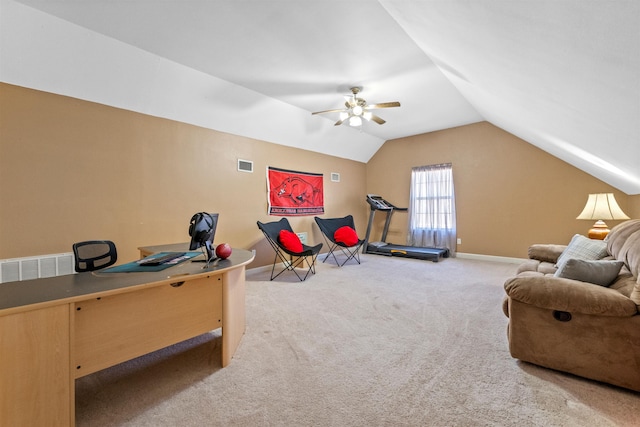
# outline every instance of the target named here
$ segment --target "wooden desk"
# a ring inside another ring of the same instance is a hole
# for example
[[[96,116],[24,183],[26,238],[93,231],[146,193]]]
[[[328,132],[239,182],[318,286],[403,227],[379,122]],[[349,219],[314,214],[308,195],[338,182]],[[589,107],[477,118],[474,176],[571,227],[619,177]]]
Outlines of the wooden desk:
[[[245,331],[245,266],[253,260],[253,253],[234,248],[232,256],[205,269],[203,263],[186,262],[159,272],[131,273],[83,273],[50,278],[0,284],[0,426],[73,426],[75,422],[75,379],[215,329],[222,327],[222,367],[229,363]]]

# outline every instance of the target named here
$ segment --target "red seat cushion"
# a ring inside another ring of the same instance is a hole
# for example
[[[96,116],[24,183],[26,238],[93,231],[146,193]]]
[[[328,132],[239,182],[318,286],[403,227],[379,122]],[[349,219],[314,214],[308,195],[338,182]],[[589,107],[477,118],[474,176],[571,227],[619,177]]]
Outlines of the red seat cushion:
[[[303,247],[301,242],[298,236],[294,233],[290,231],[286,230],[281,230],[279,233],[279,242],[289,251],[298,253],[303,251]]]
[[[342,243],[347,246],[353,246],[357,244],[359,240],[356,231],[352,228],[348,226],[342,226],[335,231],[334,236],[334,240],[337,242]]]

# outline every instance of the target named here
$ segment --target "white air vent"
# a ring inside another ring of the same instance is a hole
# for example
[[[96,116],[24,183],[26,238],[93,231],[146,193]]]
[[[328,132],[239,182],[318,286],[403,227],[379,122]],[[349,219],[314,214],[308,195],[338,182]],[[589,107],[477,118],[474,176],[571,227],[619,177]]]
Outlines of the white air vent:
[[[340,182],[340,174],[338,173],[332,172],[331,175],[331,181],[334,182]]]
[[[246,160],[238,159],[238,171],[247,172],[253,173],[253,162],[251,161]]]
[[[54,254],[31,257],[20,258],[0,260],[0,283],[33,279],[70,274],[74,273],[74,260],[73,253],[63,253],[61,254]]]

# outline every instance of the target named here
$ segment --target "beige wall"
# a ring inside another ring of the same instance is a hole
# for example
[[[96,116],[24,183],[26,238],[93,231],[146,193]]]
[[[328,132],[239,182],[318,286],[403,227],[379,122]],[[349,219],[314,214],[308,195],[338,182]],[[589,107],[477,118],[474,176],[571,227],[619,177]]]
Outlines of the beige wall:
[[[574,233],[586,234],[592,223],[575,219],[585,205],[588,193],[613,192],[621,207],[631,217],[638,217],[638,196],[630,197],[593,177],[544,152],[520,139],[488,123],[475,124],[386,142],[367,165],[367,192],[379,194],[397,206],[408,206],[411,168],[415,166],[452,162],[456,197],[458,237],[462,239],[462,244],[457,247],[458,252],[511,257],[526,257],[528,245],[535,243],[567,243]],[[396,213],[386,240],[395,243],[406,243],[407,214]],[[376,218],[378,237],[382,218]],[[608,221],[610,227],[620,222]]]
[[[624,212],[631,218],[640,218],[640,195],[636,195],[632,196],[628,196],[628,204],[627,208],[628,210]]]
[[[192,214],[199,211],[220,212],[220,219],[215,243],[228,242],[235,247],[258,250],[253,266],[271,263],[273,254],[256,225],[257,219],[264,222],[280,219],[267,215],[266,168],[270,166],[324,174],[325,217],[354,214],[358,230],[366,229],[367,213],[365,199],[365,164],[219,132],[84,101],[0,83],[0,259],[55,253],[70,252],[72,242],[95,238],[114,240],[119,250],[119,261],[129,261],[139,256],[136,247],[189,240],[188,225]],[[311,216],[289,218],[294,231],[308,231],[310,243],[321,242],[322,238]],[[237,172],[237,158],[254,161],[254,173]],[[330,182],[330,172],[340,172],[341,183]]]
[[[591,223],[575,220],[590,192],[614,192],[623,210],[632,217],[640,218],[640,196],[628,196],[487,122],[387,142],[367,165],[357,162],[219,132],[84,101],[0,83],[0,259],[71,251],[72,242],[96,238],[112,239],[117,243],[121,262],[137,258],[137,247],[188,240],[188,223],[192,213],[203,210],[221,213],[216,243],[227,242],[236,247],[258,250],[255,266],[271,263],[273,254],[256,226],[256,221],[278,220],[266,214],[266,166],[270,166],[325,174],[325,218],[353,214],[359,234],[364,237],[369,213],[364,194],[376,192],[398,206],[408,206],[410,167],[452,161],[456,188],[458,235],[463,241],[459,252],[523,258],[530,243],[566,242],[575,233],[586,233]],[[323,241],[311,217],[289,218],[295,231],[308,231],[311,244]],[[403,244],[406,238],[406,214],[395,214],[387,241]],[[237,171],[237,158],[254,161],[254,174]],[[371,240],[379,240],[384,215],[378,214]],[[341,183],[330,182],[330,172],[340,172]]]

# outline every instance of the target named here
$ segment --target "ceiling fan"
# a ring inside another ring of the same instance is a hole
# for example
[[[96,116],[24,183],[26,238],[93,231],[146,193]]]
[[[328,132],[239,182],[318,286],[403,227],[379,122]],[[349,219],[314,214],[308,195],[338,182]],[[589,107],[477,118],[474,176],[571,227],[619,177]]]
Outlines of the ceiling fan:
[[[361,126],[363,117],[368,121],[372,120],[381,125],[385,123],[385,120],[373,114],[370,110],[396,107],[400,107],[400,102],[389,102],[373,104],[367,104],[366,100],[357,96],[361,91],[362,87],[351,87],[352,95],[345,96],[345,108],[341,109],[336,109],[314,112],[311,115],[339,112],[341,117],[335,124],[337,127],[345,122],[354,127]]]

